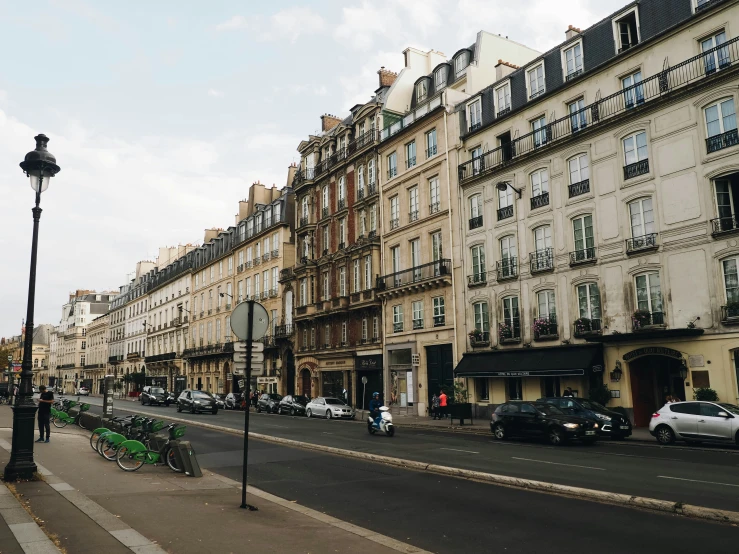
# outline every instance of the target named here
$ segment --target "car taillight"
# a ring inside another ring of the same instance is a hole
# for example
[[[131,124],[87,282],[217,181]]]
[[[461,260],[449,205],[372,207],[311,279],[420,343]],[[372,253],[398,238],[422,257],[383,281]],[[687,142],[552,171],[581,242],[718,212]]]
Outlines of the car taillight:
[[[661,414],[659,412],[655,412],[652,416],[654,418],[659,418]]]

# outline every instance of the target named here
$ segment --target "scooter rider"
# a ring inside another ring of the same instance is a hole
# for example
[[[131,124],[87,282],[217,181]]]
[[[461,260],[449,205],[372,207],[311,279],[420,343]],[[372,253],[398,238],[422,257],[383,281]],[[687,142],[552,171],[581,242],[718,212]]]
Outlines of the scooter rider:
[[[382,406],[382,402],[380,400],[378,392],[374,392],[372,396],[372,400],[370,402],[369,406],[370,414],[375,422],[377,424],[380,417],[380,407]]]

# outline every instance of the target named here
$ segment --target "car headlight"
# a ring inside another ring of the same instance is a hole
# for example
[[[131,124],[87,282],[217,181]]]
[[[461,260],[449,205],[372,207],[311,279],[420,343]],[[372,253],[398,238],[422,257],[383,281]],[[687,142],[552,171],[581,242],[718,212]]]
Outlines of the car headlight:
[[[598,429],[599,427],[598,423],[595,423],[594,426],[595,429]]]
[[[579,424],[573,423],[565,423],[564,426],[565,427],[569,429],[575,429],[579,428]]]
[[[201,401],[195,400],[194,403],[197,404],[201,404]]]
[[[609,416],[603,414],[597,413],[595,413],[596,417],[604,421],[611,421],[612,418]]]

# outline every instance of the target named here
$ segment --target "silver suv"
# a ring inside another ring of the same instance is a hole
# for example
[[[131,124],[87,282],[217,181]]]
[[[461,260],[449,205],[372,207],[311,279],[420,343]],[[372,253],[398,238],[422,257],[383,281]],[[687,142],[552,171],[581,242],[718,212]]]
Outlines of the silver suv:
[[[653,414],[649,427],[650,432],[661,444],[670,444],[676,440],[684,440],[690,442],[710,441],[735,442],[739,445],[739,407],[731,404],[716,402],[689,401],[667,404]]]

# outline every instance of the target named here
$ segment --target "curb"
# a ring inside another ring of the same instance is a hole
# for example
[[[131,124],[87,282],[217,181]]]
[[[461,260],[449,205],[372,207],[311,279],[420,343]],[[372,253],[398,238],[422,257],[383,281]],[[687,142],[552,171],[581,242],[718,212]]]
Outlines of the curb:
[[[616,505],[631,508],[636,508],[722,523],[739,524],[739,512],[705,507],[645,497],[622,494],[557,484],[432,464],[374,454],[359,452],[302,442],[253,432],[248,432],[251,438],[298,448],[363,460],[413,470],[512,487]],[[168,417],[169,420],[209,429],[243,436],[245,431],[177,418]]]

